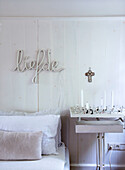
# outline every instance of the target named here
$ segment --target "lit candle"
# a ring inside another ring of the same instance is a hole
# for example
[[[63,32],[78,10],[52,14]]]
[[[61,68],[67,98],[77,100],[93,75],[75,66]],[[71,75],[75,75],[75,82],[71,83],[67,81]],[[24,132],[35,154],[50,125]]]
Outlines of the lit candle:
[[[106,91],[104,91],[104,109],[106,109]]]
[[[84,99],[83,88],[81,91],[81,107],[84,107]]]
[[[115,92],[111,91],[111,105],[112,109],[114,105],[114,93]]]
[[[86,102],[86,107],[87,111],[89,108],[89,104],[90,103]]]

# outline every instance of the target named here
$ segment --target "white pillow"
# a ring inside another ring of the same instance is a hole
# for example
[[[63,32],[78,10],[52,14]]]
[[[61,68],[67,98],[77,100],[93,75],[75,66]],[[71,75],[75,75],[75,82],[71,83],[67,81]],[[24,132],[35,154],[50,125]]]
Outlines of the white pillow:
[[[0,116],[0,129],[3,130],[19,132],[26,131],[30,131],[28,132],[35,131],[42,131],[44,135],[43,136],[43,143],[42,145],[43,149],[42,154],[57,154],[57,149],[61,142],[61,123],[60,116],[58,115],[46,115],[40,114],[36,116],[36,115],[29,116],[21,115],[21,113],[20,111],[17,117],[17,113],[19,112],[15,112],[16,115],[4,116]],[[2,114],[1,111],[0,113]]]
[[[54,154],[58,154],[57,151],[56,141],[55,137],[53,138],[48,138],[48,137],[44,135],[43,137],[42,146],[42,154],[45,155]]]
[[[46,115],[51,115],[52,113],[52,116],[54,112],[54,115],[59,115],[60,113],[60,109],[45,109],[43,110],[42,110],[38,112],[34,112],[30,113],[18,111],[9,111],[11,112],[4,111],[0,111],[0,116],[40,116],[43,115],[41,116],[45,115],[48,116]],[[59,122],[56,136],[56,140],[55,143],[56,141],[56,146],[60,146],[61,144],[61,119],[59,119]]]
[[[60,118],[60,115],[43,115],[39,116],[0,116],[0,128],[1,130],[16,131],[41,131],[48,137],[55,137],[57,133],[57,130]]]
[[[57,132],[57,140],[56,138],[57,142],[56,140],[57,146],[61,146],[62,141],[61,140],[61,119],[60,117],[59,122]]]

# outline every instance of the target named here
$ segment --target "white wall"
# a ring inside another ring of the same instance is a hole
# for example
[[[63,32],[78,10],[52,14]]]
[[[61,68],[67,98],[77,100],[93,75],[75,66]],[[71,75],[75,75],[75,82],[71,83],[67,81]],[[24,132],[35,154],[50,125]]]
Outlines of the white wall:
[[[112,88],[115,92],[115,103],[124,104],[125,99],[124,80],[125,48],[124,50],[125,40],[125,19],[119,18],[112,19],[99,18],[79,19],[58,19],[47,19],[40,18],[37,24],[37,18],[18,18],[24,16],[72,16],[70,17],[77,16],[125,16],[125,0],[51,0],[23,0],[19,1],[15,0],[0,0],[0,16],[13,16],[17,18],[1,18],[0,21],[0,100],[0,109],[5,110],[14,110],[37,111],[40,109],[58,107],[64,110],[70,106],[80,102],[80,88],[84,89],[85,100],[87,100],[93,104],[100,104],[100,98],[103,94],[103,91],[106,89],[109,96]],[[24,49],[26,55],[29,55],[34,58],[38,48],[48,48],[49,46],[52,50],[52,58],[59,60],[60,64],[64,65],[66,69],[61,74],[47,73],[40,73],[40,85],[31,84],[31,79],[34,74],[33,72],[17,73],[12,71],[15,65],[16,49]],[[72,164],[95,164],[95,135],[90,134],[80,135],[74,133],[75,120],[70,118],[69,125],[70,130],[68,136],[71,161]],[[110,134],[106,136],[106,143],[110,142],[113,143],[125,143],[125,133],[121,134]],[[124,164],[125,152],[115,152],[112,156],[112,160],[113,164]],[[84,74],[90,65],[91,65],[96,74],[92,84],[88,84]],[[108,163],[109,154],[106,153],[106,163]],[[113,77],[110,71],[114,72]],[[110,105],[110,96],[108,101]]]
[[[115,104],[125,105],[125,88],[124,90],[125,82],[124,78],[125,66],[124,68],[125,60],[124,58],[125,54],[124,44],[125,45],[125,17],[105,18],[31,18],[11,18],[0,18],[0,95],[0,110],[7,110],[36,111],[46,109],[60,108],[65,114],[65,109],[69,109],[69,107],[80,103],[80,90],[84,89],[84,100],[96,105],[100,105],[100,100],[103,95],[103,93],[106,89],[107,95],[107,104],[111,104],[111,90],[114,90],[115,100]],[[34,74],[34,71],[29,71],[22,73],[14,72],[12,71],[16,63],[16,49],[23,49],[26,56],[36,57],[36,50],[41,49],[51,48],[52,52],[52,59],[56,59],[59,63],[65,67],[65,70],[60,73],[41,72],[39,76],[39,85],[33,84],[32,85],[31,80]],[[74,133],[75,119],[69,121],[69,127],[70,131],[67,137],[69,141],[69,146],[72,164],[95,164],[95,135],[89,134],[79,135]],[[111,134],[106,137],[106,143],[125,143],[125,134],[116,135]],[[124,152],[118,152],[117,154],[113,154],[113,164],[124,164]],[[88,83],[87,79],[84,74],[90,66],[91,66],[96,75],[94,76],[92,84]],[[108,163],[109,154],[106,154],[106,162]]]
[[[20,0],[0,0],[0,16],[117,16],[121,15],[121,16],[125,15],[125,1],[123,0]]]
[[[1,43],[0,48],[1,63],[0,72],[1,76],[0,101],[0,109],[9,110],[13,109],[18,110],[34,111],[48,108],[48,102],[49,104],[49,108],[53,109],[58,107],[62,110],[67,109],[71,106],[81,103],[80,96],[81,89],[84,89],[84,105],[87,101],[92,105],[99,106],[101,103],[101,97],[104,97],[104,93],[106,90],[107,98],[107,105],[111,105],[111,91],[114,90],[114,105],[125,105],[125,81],[123,77],[123,74],[125,70],[124,65],[125,61],[124,58],[125,52],[124,48],[125,40],[125,18],[69,18],[67,19],[63,18],[59,19],[55,18],[51,19],[41,18],[1,18],[0,23],[1,32],[0,33],[1,37],[0,42]],[[55,59],[66,69],[60,73],[45,72],[41,72],[39,76],[39,84],[37,85],[32,83],[31,81],[35,71],[27,71],[23,73],[13,72],[12,70],[16,65],[16,53],[18,49],[24,50],[24,56],[30,56],[33,60],[36,56],[36,51],[39,49],[47,49],[50,48],[52,52],[52,60]],[[88,83],[87,77],[85,77],[85,72],[87,72],[90,66],[95,73],[92,83]]]

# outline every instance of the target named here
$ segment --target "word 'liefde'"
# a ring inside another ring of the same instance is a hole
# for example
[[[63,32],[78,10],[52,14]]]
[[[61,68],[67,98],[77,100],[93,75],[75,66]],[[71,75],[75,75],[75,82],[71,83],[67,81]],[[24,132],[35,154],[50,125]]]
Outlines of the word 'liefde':
[[[17,53],[16,60],[17,58],[16,63],[16,69],[15,67],[14,71],[23,72],[27,70],[35,70],[35,74],[33,78],[32,77],[32,82],[35,83],[39,82],[38,81],[38,77],[39,73],[43,71],[60,72],[65,69],[60,67],[59,68],[59,64],[58,62],[54,60],[55,61],[51,61],[51,50],[49,49],[45,50],[38,50],[36,60],[28,61],[29,57],[24,57],[24,51],[22,50],[18,50]]]

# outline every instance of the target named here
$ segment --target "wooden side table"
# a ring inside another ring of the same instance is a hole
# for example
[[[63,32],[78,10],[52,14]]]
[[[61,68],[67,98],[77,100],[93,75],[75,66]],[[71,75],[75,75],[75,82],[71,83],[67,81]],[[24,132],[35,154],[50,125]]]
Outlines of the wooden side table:
[[[78,133],[94,133],[98,134],[96,136],[96,169],[103,170],[104,167],[105,169],[105,133],[123,133],[123,124],[120,120],[116,121],[105,120],[97,121],[94,120],[90,121],[84,121],[80,120],[82,121],[77,121],[75,127],[75,132]]]

